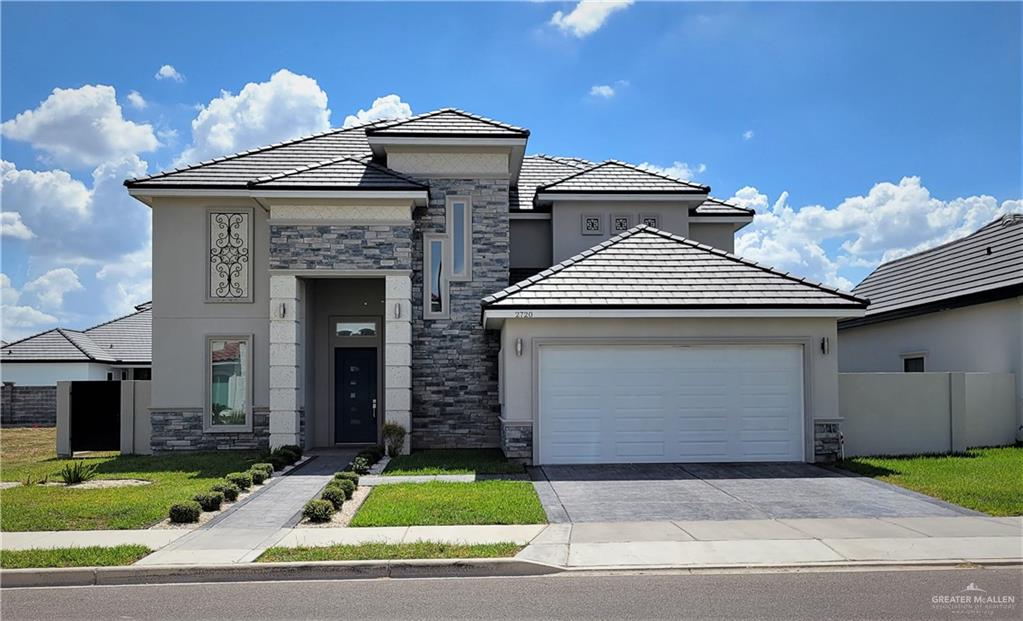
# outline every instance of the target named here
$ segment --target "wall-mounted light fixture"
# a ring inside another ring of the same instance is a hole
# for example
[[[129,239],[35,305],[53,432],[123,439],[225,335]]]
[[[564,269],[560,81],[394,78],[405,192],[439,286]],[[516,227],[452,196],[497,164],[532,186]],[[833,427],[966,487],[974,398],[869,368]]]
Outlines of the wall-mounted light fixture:
[[[822,337],[820,343],[820,347],[822,355],[828,355],[830,352],[830,341],[829,337]]]
[[[515,351],[517,356],[521,356],[523,351],[523,343],[521,338],[517,338],[515,344]]]
[[[287,316],[286,315],[287,306],[285,302],[281,302],[280,304],[279,311],[279,316],[282,320],[283,319]]]
[[[401,318],[401,304],[400,302],[396,302],[394,306],[394,316],[397,320]]]

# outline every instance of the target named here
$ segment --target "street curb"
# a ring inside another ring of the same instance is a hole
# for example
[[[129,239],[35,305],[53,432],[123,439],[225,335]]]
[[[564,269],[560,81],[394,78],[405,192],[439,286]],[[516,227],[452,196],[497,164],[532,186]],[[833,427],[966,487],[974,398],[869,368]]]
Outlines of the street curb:
[[[502,577],[544,575],[563,572],[563,568],[517,559],[431,559],[425,560],[357,561],[258,563],[223,565],[182,565],[31,569],[0,570],[0,588],[191,583],[300,580],[327,580],[391,578]]]

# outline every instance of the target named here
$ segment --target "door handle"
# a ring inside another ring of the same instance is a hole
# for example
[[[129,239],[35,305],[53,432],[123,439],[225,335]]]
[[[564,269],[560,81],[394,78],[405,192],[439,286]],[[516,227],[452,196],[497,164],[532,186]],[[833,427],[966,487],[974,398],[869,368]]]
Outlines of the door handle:
[[[377,399],[373,398],[375,399],[372,399],[372,415],[375,420],[377,416]]]

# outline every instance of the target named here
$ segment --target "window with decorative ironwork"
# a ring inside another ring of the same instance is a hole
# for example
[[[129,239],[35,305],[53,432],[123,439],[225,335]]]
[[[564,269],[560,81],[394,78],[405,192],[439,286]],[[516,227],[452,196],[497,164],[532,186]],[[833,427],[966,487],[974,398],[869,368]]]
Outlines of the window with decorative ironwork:
[[[211,301],[224,302],[251,302],[251,260],[252,214],[251,210],[211,210],[208,215],[209,251],[207,300]]]

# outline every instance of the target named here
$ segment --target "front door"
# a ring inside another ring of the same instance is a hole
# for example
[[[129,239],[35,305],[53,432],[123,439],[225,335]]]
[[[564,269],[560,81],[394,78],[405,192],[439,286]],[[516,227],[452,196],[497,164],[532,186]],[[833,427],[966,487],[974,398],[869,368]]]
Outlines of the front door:
[[[339,347],[334,349],[334,387],[335,443],[377,443],[377,352],[376,348],[343,348]]]

